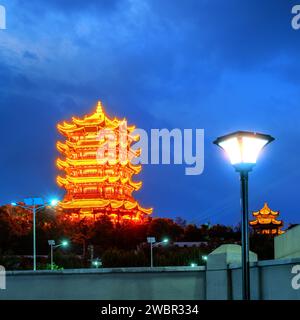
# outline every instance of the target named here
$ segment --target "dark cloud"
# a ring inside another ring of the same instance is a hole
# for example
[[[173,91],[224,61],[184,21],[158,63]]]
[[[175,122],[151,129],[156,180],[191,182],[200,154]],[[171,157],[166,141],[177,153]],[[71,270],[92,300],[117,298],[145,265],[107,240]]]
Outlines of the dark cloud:
[[[17,0],[18,5],[23,7],[24,6],[35,9],[39,9],[43,8],[44,11],[48,12],[52,10],[56,10],[65,12],[66,14],[74,12],[82,13],[88,10],[92,10],[97,9],[99,14],[105,14],[110,12],[116,9],[121,3],[126,0],[87,0],[89,1],[83,0],[32,0],[25,3],[21,0]]]
[[[221,63],[226,62],[226,66],[235,65],[239,68],[247,68],[257,64],[262,64],[267,63],[269,58],[287,51],[295,54],[299,48],[298,36],[291,27],[291,9],[294,1],[279,0],[275,2],[271,0],[265,0],[241,1],[237,0],[219,1],[200,1],[194,0],[178,2],[176,6],[172,0],[161,1],[155,0],[150,2],[155,13],[183,32],[189,45],[193,44],[196,50],[206,51],[209,55],[213,54],[216,59],[221,59]]]
[[[26,50],[23,54],[23,58],[31,59],[34,60],[38,60],[38,56],[35,54],[31,52],[27,51]]]
[[[196,177],[184,176],[184,166],[145,166],[142,174],[144,189],[136,195],[146,205],[154,205],[157,215],[182,216],[195,222],[220,221],[235,224],[239,218],[238,179],[230,166],[211,142],[217,136],[231,130],[243,129],[269,132],[278,138],[268,149],[251,177],[251,208],[256,210],[267,200],[275,210],[281,210],[285,220],[296,221],[299,208],[296,198],[299,153],[297,149],[299,121],[298,58],[300,33],[290,28],[292,2],[284,0],[244,0],[212,1],[208,0],[94,1],[33,0],[7,2],[9,28],[0,35],[0,117],[6,121],[0,128],[0,135],[4,137],[0,176],[4,186],[0,198],[2,202],[8,202],[13,197],[22,197],[26,193],[39,194],[59,191],[54,182],[56,170],[54,165],[56,133],[55,125],[59,121],[68,119],[75,114],[80,116],[89,112],[98,99],[102,99],[109,115],[129,118],[129,122],[143,128],[204,128],[206,133],[205,170],[203,175]]]

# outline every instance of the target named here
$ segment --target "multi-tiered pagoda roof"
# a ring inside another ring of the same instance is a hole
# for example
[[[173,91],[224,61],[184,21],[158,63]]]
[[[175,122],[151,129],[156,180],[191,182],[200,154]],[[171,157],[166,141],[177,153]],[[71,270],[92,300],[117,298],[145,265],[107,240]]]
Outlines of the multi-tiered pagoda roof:
[[[285,232],[280,229],[283,227],[283,221],[277,219],[279,215],[279,211],[274,211],[270,209],[267,203],[265,203],[263,208],[260,210],[252,213],[255,218],[253,221],[250,221],[250,224],[256,232],[260,234],[279,235]]]
[[[95,219],[100,215],[108,215],[115,221],[126,219],[137,221],[141,220],[144,216],[152,213],[152,208],[146,209],[140,206],[138,202],[133,198],[132,193],[141,188],[143,182],[136,182],[132,180],[133,176],[141,171],[141,165],[135,165],[130,162],[133,158],[140,155],[140,150],[132,150],[131,145],[134,141],[138,141],[139,137],[132,134],[136,126],[127,126],[126,119],[120,120],[116,118],[110,119],[104,112],[100,101],[95,112],[81,119],[73,117],[70,123],[64,122],[57,125],[58,130],[65,138],[65,142],[57,141],[57,149],[64,157],[57,160],[57,167],[65,172],[64,176],[57,176],[57,183],[66,190],[65,198],[60,204],[61,209],[72,217],[91,217]],[[110,132],[115,138],[112,142],[106,132]],[[102,147],[102,153],[98,152]]]

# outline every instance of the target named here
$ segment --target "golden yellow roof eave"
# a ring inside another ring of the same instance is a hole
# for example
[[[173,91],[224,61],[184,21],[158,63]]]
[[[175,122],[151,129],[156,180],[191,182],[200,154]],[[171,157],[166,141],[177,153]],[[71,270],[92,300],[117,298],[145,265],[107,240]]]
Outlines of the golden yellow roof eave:
[[[76,200],[58,203],[60,204],[58,205],[64,209],[75,209],[79,207],[82,208],[91,208],[89,207],[100,208],[110,207],[113,209],[118,209],[122,207],[123,207],[127,210],[137,209],[138,210],[146,214],[150,214],[153,212],[153,208],[143,208],[139,206],[137,202],[133,202],[126,200],[119,200],[99,199],[80,199]]]
[[[60,169],[64,169],[69,167],[70,166],[76,166],[80,167],[85,166],[95,166],[99,165],[99,161],[96,159],[77,160],[73,160],[68,158],[65,160],[58,158],[56,162],[58,168]],[[142,168],[142,166],[140,165],[136,165],[132,164],[129,160],[121,162],[119,160],[118,164],[120,164],[122,166],[126,166],[128,165],[130,169],[131,169],[137,174],[141,172]]]
[[[250,225],[256,225],[260,224],[265,225],[272,224],[277,225],[281,225],[282,223],[282,221],[281,220],[277,220],[273,218],[264,218],[264,220],[259,220],[261,221],[256,220],[250,221]]]
[[[120,183],[125,184],[127,183],[135,189],[136,191],[140,189],[142,185],[142,181],[138,182],[134,182],[128,178],[123,178],[119,176],[113,177],[108,176],[98,177],[72,177],[68,176],[65,178],[58,176],[57,178],[57,182],[60,186],[64,185],[73,184],[97,183],[110,182],[108,183],[122,182]]]
[[[264,215],[268,215],[277,216],[279,215],[279,211],[274,211],[270,209],[267,203],[265,203],[263,208],[261,210],[254,212],[253,211],[253,216]]]
[[[109,129],[115,129],[119,127],[122,122],[127,120],[124,118],[123,120],[119,120],[115,118],[111,120],[104,114],[101,102],[99,100],[96,110],[96,112],[91,115],[88,115],[81,119],[72,116],[72,123],[63,122],[62,124],[57,124],[57,128],[61,133],[65,135],[69,135],[76,132],[80,132],[84,127],[93,126],[102,126]],[[127,132],[132,133],[137,127],[133,125],[131,126],[127,126]],[[133,137],[134,141],[136,141],[137,137]]]

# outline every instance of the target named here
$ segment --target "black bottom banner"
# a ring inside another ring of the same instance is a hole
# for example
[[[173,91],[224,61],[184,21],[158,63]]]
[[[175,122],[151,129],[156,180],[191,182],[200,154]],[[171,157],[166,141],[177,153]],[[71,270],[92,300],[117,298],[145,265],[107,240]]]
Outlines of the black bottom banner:
[[[0,301],[0,312],[7,319],[43,319],[47,318],[56,319],[87,319],[91,320],[112,319],[166,319],[170,317],[178,319],[206,319],[217,316],[228,317],[231,319],[242,319],[246,317],[251,317],[255,318],[265,315],[270,319],[274,317],[279,318],[280,316],[285,317],[289,314],[296,314],[300,309],[300,301],[194,301],[188,301],[184,300],[180,301],[124,301],[88,301],[84,300],[78,301],[33,301]]]

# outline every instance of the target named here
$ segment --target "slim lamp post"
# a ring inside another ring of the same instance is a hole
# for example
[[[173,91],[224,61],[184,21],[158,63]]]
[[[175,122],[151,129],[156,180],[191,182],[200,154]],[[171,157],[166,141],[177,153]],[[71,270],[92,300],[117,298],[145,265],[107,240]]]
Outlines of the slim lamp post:
[[[241,194],[241,210],[242,220],[241,226],[242,228],[241,232],[242,240],[242,272],[243,294],[243,300],[250,300],[251,295],[250,294],[250,281],[249,248],[249,227],[248,196],[248,171],[240,171]]]
[[[150,263],[150,267],[153,268],[153,244],[151,241],[150,245],[151,251],[151,256],[150,261],[151,259]]]
[[[50,256],[51,270],[53,270],[53,246],[55,245],[55,241],[53,240],[48,240],[48,243],[50,247]]]
[[[153,245],[156,241],[155,237],[147,237],[147,241],[150,245],[150,266],[152,269],[153,265]]]
[[[249,229],[248,194],[248,175],[255,165],[258,157],[261,151],[267,144],[271,143],[274,139],[272,136],[253,132],[240,131],[217,138],[214,143],[223,149],[227,154],[231,163],[235,169],[240,175],[241,193],[241,202],[242,228],[241,227],[242,238],[242,296],[244,300],[250,300],[251,297],[250,292],[250,276],[249,253]]]
[[[32,209],[33,219],[33,270],[36,271],[36,264],[37,266],[36,260],[37,262],[36,255],[36,210],[36,205],[33,205]]]
[[[51,270],[53,270],[54,264],[53,257],[53,253],[54,249],[62,246],[63,247],[67,247],[69,244],[69,242],[65,240],[60,243],[62,244],[55,245],[55,240],[48,240],[48,243],[50,247],[50,256]]]
[[[44,208],[48,206],[54,207],[58,204],[58,200],[54,199],[53,199],[49,202],[45,203],[43,199],[41,198],[25,198],[22,204],[16,202],[12,202],[11,205],[15,207],[20,207],[24,209],[28,210],[32,212],[33,222],[33,269],[35,272],[37,268],[36,249],[36,216],[37,212]]]
[[[163,244],[167,244],[169,241],[170,240],[166,238],[164,239],[160,242],[156,242],[156,241],[155,237],[147,237],[147,241],[150,245],[150,267],[153,268],[153,247]]]

